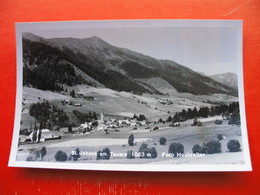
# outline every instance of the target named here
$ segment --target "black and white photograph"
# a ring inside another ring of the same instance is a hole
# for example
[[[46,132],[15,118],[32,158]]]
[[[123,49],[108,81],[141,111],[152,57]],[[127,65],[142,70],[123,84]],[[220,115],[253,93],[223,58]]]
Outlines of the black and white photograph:
[[[236,20],[117,20],[111,21],[40,22],[36,23],[16,23],[17,59],[17,88],[16,111],[13,139],[9,162],[9,166],[22,167],[69,169],[137,171],[249,171],[251,168],[246,123],[243,83],[242,42],[242,21]]]

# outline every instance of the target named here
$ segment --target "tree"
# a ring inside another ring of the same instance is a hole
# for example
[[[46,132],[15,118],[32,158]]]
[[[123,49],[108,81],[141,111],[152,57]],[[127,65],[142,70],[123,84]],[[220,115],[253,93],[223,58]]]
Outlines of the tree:
[[[185,120],[186,119],[186,115],[187,113],[185,109],[182,109],[182,112],[180,113],[183,119]]]
[[[70,123],[68,127],[68,132],[71,133],[72,133],[72,125]]]
[[[197,115],[197,108],[195,106],[192,111],[193,113],[193,117],[196,117]]]
[[[67,161],[67,157],[68,158],[66,153],[60,150],[55,154],[55,160],[58,161],[62,162]]]
[[[74,98],[76,97],[75,91],[73,89],[70,93],[70,96]]]
[[[215,116],[215,108],[212,106],[210,110],[210,116]]]
[[[157,152],[155,147],[150,147],[152,148],[147,148],[145,151],[145,157],[148,158],[157,158]]]
[[[109,148],[105,148],[105,150],[104,148],[102,152],[104,157],[102,158],[108,160],[109,160],[111,155],[110,149]],[[105,154],[105,155],[104,156],[104,154]]]
[[[138,122],[139,121],[142,121],[146,119],[145,115],[141,114],[140,113],[139,117],[137,117]]]
[[[55,106],[48,103],[50,102],[46,101],[45,101],[40,103],[40,102],[32,104],[29,109],[29,114],[35,118],[40,125],[41,128],[52,127],[55,125],[63,126],[67,126],[69,118],[63,110],[59,109]]]
[[[132,133],[128,138],[128,142],[129,146],[133,146],[134,144],[134,137]]]
[[[208,107],[204,107],[204,106],[200,108],[198,112],[198,116],[206,118],[209,116],[210,112]]]
[[[226,111],[222,113],[222,118],[224,119],[228,119],[230,114],[228,111]]]
[[[76,148],[76,150],[72,151],[72,152],[71,156],[74,161],[77,161],[81,156],[81,154],[79,153],[81,153],[79,149],[80,148]]]
[[[146,154],[145,153],[148,148],[148,145],[144,143],[143,142],[138,151],[138,153],[139,153],[141,158],[145,158],[146,156]]]
[[[192,152],[195,153],[201,153],[202,152],[202,148],[199,144],[195,144],[192,149]]]
[[[232,113],[231,117],[228,123],[229,124],[240,124],[240,117],[239,108],[236,108]]]
[[[160,145],[164,145],[166,142],[167,141],[165,137],[161,137],[159,141]]]
[[[38,136],[37,137],[38,143],[40,143],[42,131],[40,128],[38,131]]]
[[[234,140],[229,140],[228,144],[227,142],[227,147],[229,150],[229,152],[237,152],[241,151],[241,147],[240,149],[241,146],[238,140],[232,139]]]
[[[187,116],[187,119],[191,119],[195,117],[194,116],[191,108],[188,108],[186,116]]]
[[[50,107],[51,109],[49,102],[47,101],[45,101],[41,103],[39,102],[35,104],[36,103],[31,104],[29,110],[29,114],[34,117],[37,121],[38,123],[43,124],[44,122],[46,123],[49,118],[50,112]]]
[[[93,112],[89,111],[88,116],[88,118],[92,119],[93,118],[92,113]]]
[[[99,160],[104,159],[105,160],[109,160],[111,155],[110,149],[108,148],[104,148],[101,152],[100,149],[97,153],[97,158],[95,159]]]
[[[178,122],[180,122],[180,118],[178,112],[176,112],[174,116],[172,121],[173,123]]]
[[[97,116],[96,112],[93,112],[93,114],[92,118],[95,120],[97,120]]]
[[[205,143],[203,143],[202,148],[202,153],[209,154],[220,153],[221,151],[221,143],[217,140],[213,140]]]
[[[161,117],[158,121],[158,123],[162,123],[163,121]]]
[[[177,154],[183,154],[184,152],[184,147],[181,143],[173,142],[175,143],[171,143],[168,150],[168,153],[170,153],[174,155],[174,157],[177,157]]]
[[[127,151],[127,159],[134,159],[135,157],[134,152],[132,150],[128,150],[130,151]]]
[[[193,121],[193,124],[191,125],[196,126],[197,125],[198,121],[197,117],[195,117]]]
[[[170,116],[169,116],[166,121],[167,122],[171,122],[172,121],[172,117]]]

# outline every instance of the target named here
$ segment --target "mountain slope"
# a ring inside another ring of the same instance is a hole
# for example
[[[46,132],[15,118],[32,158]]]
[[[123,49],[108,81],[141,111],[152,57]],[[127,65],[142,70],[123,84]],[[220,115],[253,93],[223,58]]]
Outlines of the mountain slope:
[[[159,60],[124,48],[120,48],[113,46],[97,37],[93,37],[84,39],[68,38],[61,38],[47,39],[27,33],[23,37],[23,51],[25,66],[30,67],[51,66],[50,63],[46,63],[46,58],[49,62],[56,59],[55,63],[59,63],[61,61],[65,61],[73,67],[73,66],[85,73],[89,77],[107,87],[119,91],[125,91],[137,93],[155,93],[160,94],[160,91],[154,88],[152,84],[148,87],[141,84],[139,79],[160,78],[169,84],[179,92],[188,92],[194,94],[205,94],[222,93],[237,96],[237,90],[220,83],[208,77],[202,75],[188,68],[168,60]],[[73,82],[73,84],[77,84],[84,81],[84,79],[77,82]],[[149,86],[149,82],[153,81],[153,79],[144,84]],[[47,51],[52,51],[51,53]]]
[[[105,70],[97,66],[96,67],[82,62],[81,56],[68,55],[62,51],[57,48],[43,42],[34,42],[23,38],[23,53],[24,69],[23,73],[24,77],[23,81],[24,85],[30,85],[36,88],[46,90],[53,90],[60,91],[58,84],[66,84],[71,86],[78,84],[87,84],[93,86],[97,86],[97,83],[104,83],[106,87],[120,91],[125,91],[139,93],[151,92],[135,82],[116,71],[110,70]],[[75,71],[75,67],[87,75],[87,77],[92,79],[87,80]]]
[[[213,75],[209,77],[216,81],[225,85],[232,87],[236,89],[238,88],[238,82],[237,75],[234,73],[232,73],[228,72],[230,73],[219,74]]]

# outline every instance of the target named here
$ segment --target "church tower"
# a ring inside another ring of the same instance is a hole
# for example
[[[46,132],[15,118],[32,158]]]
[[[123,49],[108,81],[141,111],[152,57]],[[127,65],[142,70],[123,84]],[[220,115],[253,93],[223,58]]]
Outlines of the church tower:
[[[104,123],[104,114],[102,112],[100,115],[100,121],[103,125]]]

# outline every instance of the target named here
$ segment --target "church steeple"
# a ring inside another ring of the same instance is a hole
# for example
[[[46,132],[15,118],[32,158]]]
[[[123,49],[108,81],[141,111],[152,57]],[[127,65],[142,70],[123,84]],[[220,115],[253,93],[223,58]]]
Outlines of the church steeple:
[[[100,120],[103,124],[104,122],[104,114],[102,112],[100,115]]]

